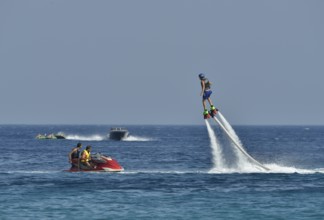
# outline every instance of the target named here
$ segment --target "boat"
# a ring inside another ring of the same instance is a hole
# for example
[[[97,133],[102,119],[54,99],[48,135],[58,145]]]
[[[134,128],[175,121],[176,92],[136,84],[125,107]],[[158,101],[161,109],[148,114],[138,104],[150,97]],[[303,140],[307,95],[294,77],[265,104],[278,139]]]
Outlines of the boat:
[[[66,139],[65,135],[64,134],[60,132],[61,133],[53,134],[54,133],[50,134],[46,135],[47,134],[38,134],[36,137],[36,139]]]
[[[85,172],[83,171],[90,172],[88,171],[97,172],[120,172],[124,170],[124,168],[113,158],[109,156],[104,155],[100,153],[94,153],[96,154],[91,154],[91,162],[94,167],[93,169],[81,169],[79,165],[79,160],[77,159],[73,159],[72,161],[72,165],[69,171],[70,172],[80,172],[78,171]]]
[[[123,128],[111,128],[109,135],[109,138],[113,140],[121,140],[127,138],[127,137],[129,133],[127,129]]]

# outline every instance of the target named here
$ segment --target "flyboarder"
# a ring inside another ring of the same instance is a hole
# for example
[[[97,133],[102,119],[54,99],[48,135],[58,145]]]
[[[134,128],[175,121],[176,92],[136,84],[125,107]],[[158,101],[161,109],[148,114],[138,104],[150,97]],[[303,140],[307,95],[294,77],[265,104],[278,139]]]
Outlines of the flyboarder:
[[[201,81],[201,88],[202,88],[200,96],[204,97],[203,98],[202,100],[204,111],[203,113],[204,119],[210,118],[210,113],[212,117],[216,114],[218,110],[215,108],[210,98],[211,94],[212,94],[211,85],[212,83],[207,79],[203,73],[201,73],[199,74],[199,78]],[[206,101],[207,99],[210,105],[210,111],[209,113],[206,107]]]

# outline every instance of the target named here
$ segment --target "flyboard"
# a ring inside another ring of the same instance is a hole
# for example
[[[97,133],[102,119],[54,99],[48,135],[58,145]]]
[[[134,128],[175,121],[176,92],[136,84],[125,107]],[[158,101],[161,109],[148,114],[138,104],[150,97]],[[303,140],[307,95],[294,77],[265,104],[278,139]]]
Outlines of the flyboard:
[[[221,128],[234,144],[236,148],[240,151],[252,162],[259,167],[267,171],[271,170],[270,169],[266,167],[256,160],[243,149],[232,136],[222,123],[217,119],[215,114],[211,114],[211,116],[214,120]]]

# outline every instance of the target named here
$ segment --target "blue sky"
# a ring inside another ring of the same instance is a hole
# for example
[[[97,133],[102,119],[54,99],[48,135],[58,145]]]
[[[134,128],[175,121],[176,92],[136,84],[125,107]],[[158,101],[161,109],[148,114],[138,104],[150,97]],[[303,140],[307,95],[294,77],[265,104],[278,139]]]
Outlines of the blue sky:
[[[198,74],[204,72],[213,84],[212,100],[232,124],[249,125],[281,124],[286,125],[324,125],[324,105],[322,96],[324,92],[324,28],[324,1],[316,0],[305,1],[295,0],[252,1],[210,0],[195,1],[189,0],[172,0],[154,1],[150,0],[94,1],[72,0],[68,1],[32,0],[28,1],[2,0],[0,4],[0,124],[203,124],[199,81]]]

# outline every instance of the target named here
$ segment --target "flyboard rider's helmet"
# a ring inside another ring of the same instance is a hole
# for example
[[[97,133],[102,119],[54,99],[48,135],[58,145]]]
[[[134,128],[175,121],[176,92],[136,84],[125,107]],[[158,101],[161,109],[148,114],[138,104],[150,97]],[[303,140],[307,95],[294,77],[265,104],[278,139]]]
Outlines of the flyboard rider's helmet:
[[[200,73],[199,76],[200,80],[201,80],[205,79],[205,75],[202,73]]]

